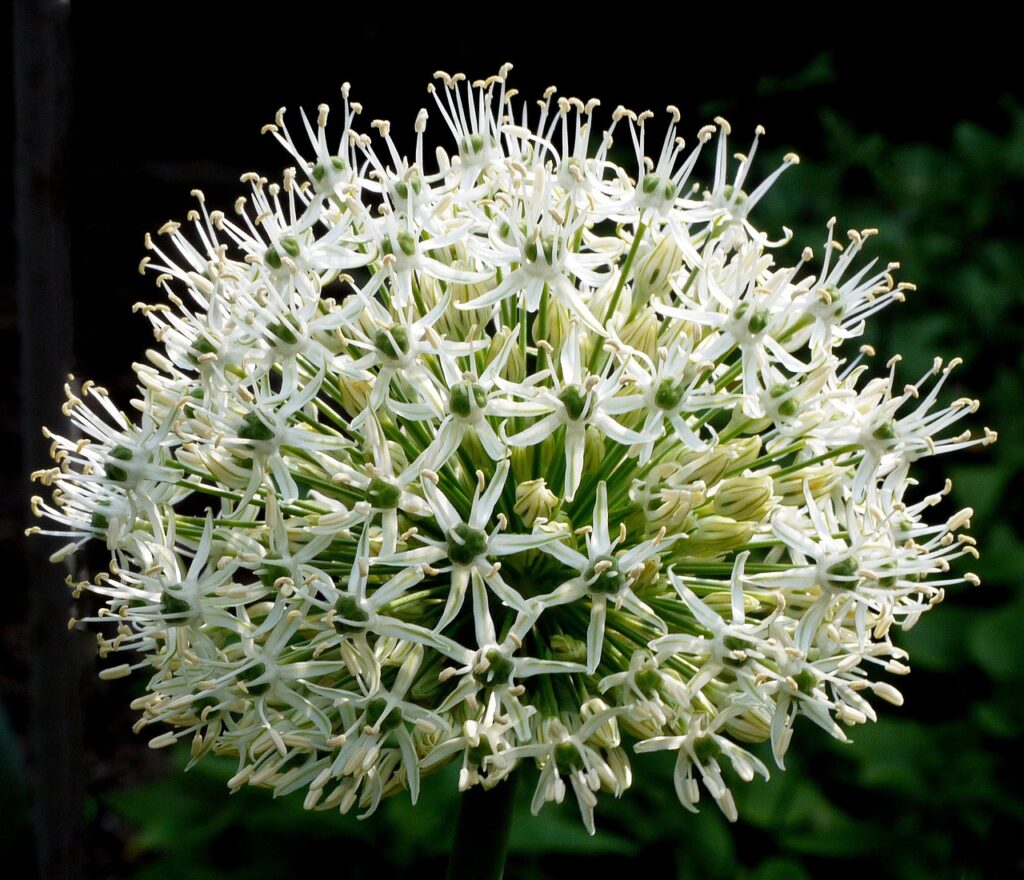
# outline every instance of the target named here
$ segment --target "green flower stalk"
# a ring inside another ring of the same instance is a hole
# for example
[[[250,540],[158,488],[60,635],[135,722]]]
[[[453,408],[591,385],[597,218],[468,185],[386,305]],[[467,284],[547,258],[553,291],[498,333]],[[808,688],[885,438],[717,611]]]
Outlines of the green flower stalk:
[[[797,714],[837,736],[875,717],[874,698],[899,704],[900,693],[877,675],[909,671],[893,637],[973,574],[953,575],[952,560],[975,553],[965,510],[936,523],[926,517],[943,495],[911,493],[916,460],[995,439],[950,432],[978,403],[938,400],[954,362],[907,385],[868,373],[869,348],[849,352],[869,317],[911,289],[859,257],[871,231],[852,232],[841,246],[830,221],[820,261],[808,249],[794,266],[779,264],[779,244],[752,225],[751,212],[780,174],[798,161],[793,155],[756,185],[748,182],[761,133],[739,160],[729,159],[726,121],[701,129],[691,150],[677,136],[678,111],[669,107],[668,134],[648,158],[650,114],[617,109],[606,132],[592,128],[597,103],[545,96],[538,110],[515,100],[503,70],[481,83],[439,72],[435,105],[453,140],[430,161],[425,155],[426,110],[416,120],[413,157],[402,155],[382,120],[357,129],[360,107],[343,87],[343,120],[329,143],[327,106],[293,138],[281,111],[266,129],[295,160],[278,184],[251,173],[232,213],[208,209],[200,191],[186,224],[166,223],[139,268],[154,275],[166,301],[142,306],[159,346],[146,353],[131,417],[94,383],[69,383],[65,410],[75,429],[52,436],[55,466],[34,476],[54,492],[33,506],[66,541],[55,562],[92,540],[106,543],[111,569],[73,587],[100,595],[106,606],[83,622],[97,626],[108,679],[146,670],[148,692],[134,703],[155,748],[190,741],[194,761],[209,753],[238,756],[232,791],[249,784],[305,794],[305,807],[371,813],[383,798],[405,789],[415,801],[423,774],[457,761],[460,789],[499,787],[525,761],[540,768],[532,809],[572,794],[591,833],[600,792],[621,796],[631,784],[631,753],[675,752],[675,789],[684,807],[695,810],[703,789],[730,820],[737,812],[722,767],[746,781],[769,770],[746,746],[767,739],[781,768]],[[713,178],[702,186],[691,178],[702,149],[715,151]],[[637,162],[626,169],[609,158],[615,136],[633,145]]]

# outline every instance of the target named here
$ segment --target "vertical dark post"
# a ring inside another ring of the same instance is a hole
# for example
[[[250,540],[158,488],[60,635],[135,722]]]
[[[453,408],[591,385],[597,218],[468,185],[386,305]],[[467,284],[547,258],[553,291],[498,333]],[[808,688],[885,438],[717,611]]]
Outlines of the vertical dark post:
[[[474,786],[461,795],[456,829],[454,834],[448,867],[447,880],[501,880],[505,863],[516,790],[518,773],[513,773],[511,777],[498,784],[493,790],[486,791],[480,786]]]
[[[14,156],[17,256],[16,292],[20,343],[20,389],[22,452],[26,472],[49,466],[48,443],[41,435],[41,425],[59,423],[63,382],[71,363],[72,319],[66,179],[70,123],[71,75],[68,0],[15,0],[13,11],[14,74],[16,140]],[[80,665],[74,634],[68,632],[69,596],[59,568],[47,562],[56,545],[39,537],[26,543],[30,582],[31,707],[30,742],[37,847],[41,876],[47,880],[80,877],[83,814],[82,741],[78,688]]]

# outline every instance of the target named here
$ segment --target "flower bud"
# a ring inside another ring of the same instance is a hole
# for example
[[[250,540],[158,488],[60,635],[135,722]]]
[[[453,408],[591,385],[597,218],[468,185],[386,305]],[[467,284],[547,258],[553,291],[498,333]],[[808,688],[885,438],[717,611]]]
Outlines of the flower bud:
[[[644,519],[644,528],[647,533],[654,533],[664,528],[669,535],[685,531],[692,510],[704,503],[706,493],[704,482],[686,482],[684,469],[674,462],[665,462],[652,467],[645,482],[636,481],[630,491],[630,498],[641,507]]]
[[[555,633],[550,640],[550,648],[552,655],[552,659],[563,661],[585,663],[587,655],[587,646],[585,642],[563,633]]]
[[[635,739],[643,740],[663,734],[663,720],[655,716],[638,704],[620,717],[620,726]]]
[[[635,318],[624,326],[620,332],[621,342],[645,354],[653,360],[656,359],[659,342],[659,333],[663,327],[663,323],[652,309],[648,307],[641,310]]]
[[[761,438],[757,435],[737,439],[717,446],[704,452],[687,451],[676,457],[676,461],[686,472],[688,481],[704,480],[709,489],[721,480],[727,471],[741,470],[757,458],[761,448]]]
[[[606,452],[604,437],[600,430],[589,424],[585,430],[584,465],[584,471],[589,472],[596,470],[603,460]]]
[[[481,328],[487,323],[489,308],[463,310],[457,307],[459,303],[465,303],[484,295],[496,285],[493,278],[488,280],[470,284],[458,282],[452,282],[449,287],[452,299],[451,304],[443,316],[444,328],[451,335],[463,337],[474,324]],[[461,271],[472,271],[472,266],[461,260],[454,260],[451,267]],[[440,299],[441,287],[435,281],[436,298]]]
[[[500,374],[506,381],[521,383],[526,377],[526,366],[522,351],[518,345],[513,345],[510,349],[510,353]],[[498,356],[512,332],[512,328],[504,327],[494,333],[491,339],[491,343],[485,354],[485,368]]]
[[[516,488],[514,510],[520,517],[526,526],[532,528],[538,518],[550,519],[552,512],[559,503],[558,497],[547,488],[546,480],[539,478],[518,484]]]
[[[770,724],[767,719],[752,711],[747,711],[734,716],[725,723],[724,727],[734,738],[742,742],[757,743],[765,741],[770,735]]]
[[[532,324],[532,336],[534,340],[545,340],[557,351],[563,346],[567,338],[571,316],[566,308],[549,296],[546,305],[542,306],[544,310],[543,317],[539,311]]]
[[[780,497],[780,503],[789,506],[801,506],[806,503],[804,488],[806,483],[813,498],[820,498],[828,495],[842,479],[842,472],[830,461],[817,465],[812,465],[774,479],[774,493]]]
[[[760,435],[751,435],[734,440],[725,445],[733,459],[731,469],[740,470],[750,465],[761,454],[762,439]]]
[[[338,384],[341,394],[341,403],[346,412],[350,417],[354,417],[364,411],[367,405],[372,386],[369,381],[360,379],[351,379],[342,375],[338,377]]]
[[[554,440],[548,438],[532,447],[513,447],[511,451],[512,474],[517,483],[526,482],[533,478],[539,473],[549,473],[555,459],[556,453],[562,455],[561,449],[556,450]],[[534,455],[538,456],[535,463]]]
[[[685,554],[700,557],[713,556],[740,547],[749,541],[755,530],[755,524],[748,522],[737,522],[732,518],[716,515],[699,518],[695,528],[690,531],[688,537],[679,542],[679,547]]]
[[[598,748],[605,749],[613,748],[619,745],[621,738],[615,717],[611,716],[603,723],[597,729],[588,739],[588,743]],[[582,722],[586,722],[610,708],[604,700],[594,697],[580,704],[580,714]]]
[[[632,780],[631,767],[628,756],[623,748],[612,748],[605,753],[606,763],[598,767],[598,772],[601,784],[601,789],[611,793],[618,797],[631,786]]]
[[[728,468],[732,467],[733,457],[727,445],[720,445],[703,452],[687,451],[676,457],[676,461],[688,482],[703,482],[709,489],[720,481]]]
[[[671,282],[673,277],[681,269],[683,256],[670,234],[666,234],[656,244],[637,259],[634,274],[634,309],[645,305],[653,297],[661,298],[667,296],[672,290]]]
[[[712,508],[716,514],[742,521],[761,521],[771,506],[773,498],[773,482],[771,476],[730,477],[720,483],[712,501]]]

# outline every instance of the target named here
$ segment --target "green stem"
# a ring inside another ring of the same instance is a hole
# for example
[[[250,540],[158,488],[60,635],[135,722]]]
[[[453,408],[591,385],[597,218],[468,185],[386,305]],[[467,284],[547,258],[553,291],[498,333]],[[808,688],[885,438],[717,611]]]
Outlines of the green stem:
[[[478,785],[470,788],[461,795],[458,817],[448,867],[447,880],[502,880],[516,789],[517,773],[513,774],[488,792]]]

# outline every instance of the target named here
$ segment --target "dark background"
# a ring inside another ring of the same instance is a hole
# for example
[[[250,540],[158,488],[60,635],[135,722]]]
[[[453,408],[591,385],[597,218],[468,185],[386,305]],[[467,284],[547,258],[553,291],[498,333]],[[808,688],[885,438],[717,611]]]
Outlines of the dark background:
[[[975,506],[982,588],[959,588],[899,641],[911,651],[912,675],[897,682],[908,698],[901,709],[883,706],[879,723],[852,731],[854,745],[835,744],[809,723],[799,723],[786,774],[736,789],[741,821],[729,827],[711,806],[693,817],[675,802],[668,766],[647,756],[635,760],[636,785],[620,802],[602,798],[596,838],[586,836],[570,804],[529,817],[527,783],[513,833],[508,878],[547,878],[598,870],[647,870],[678,878],[1015,877],[1022,872],[1024,599],[1021,587],[1022,410],[1024,86],[1015,36],[982,10],[946,23],[931,12],[918,28],[839,5],[804,13],[719,7],[624,8],[599,14],[582,6],[565,19],[530,4],[420,5],[406,12],[377,5],[182,3],[112,4],[77,0],[40,19],[31,9],[52,5],[18,0],[3,88],[21,102],[7,111],[3,149],[15,173],[0,181],[4,204],[21,204],[0,242],[0,348],[0,413],[0,553],[6,573],[0,639],[0,847],[11,853],[35,848],[47,876],[249,878],[301,876],[324,860],[346,877],[440,876],[455,814],[454,780],[447,772],[432,779],[416,809],[399,796],[368,821],[302,812],[300,800],[275,801],[259,790],[229,796],[223,782],[234,770],[213,760],[184,775],[181,756],[149,752],[127,705],[142,683],[97,681],[92,636],[63,629],[71,601],[33,573],[26,549],[28,471],[48,464],[30,441],[43,389],[58,390],[66,368],[98,381],[125,403],[133,392],[131,365],[151,342],[148,325],[130,306],[159,295],[136,271],[144,232],[185,215],[199,186],[212,207],[230,208],[248,169],[276,177],[290,160],[260,128],[280,106],[340,105],[339,85],[348,80],[364,109],[360,129],[385,116],[405,144],[435,68],[482,77],[513,61],[512,84],[531,100],[553,82],[561,94],[602,99],[602,125],[619,103],[638,110],[679,106],[688,138],[719,112],[731,119],[734,150],[745,150],[756,123],[768,129],[757,171],[766,175],[790,149],[803,157],[755,212],[755,223],[774,231],[784,223],[820,252],[825,220],[836,213],[841,227],[880,227],[870,254],[904,264],[899,277],[920,285],[911,301],[874,317],[871,335],[882,360],[895,350],[905,354],[905,380],[917,379],[935,354],[967,360],[948,395],[982,398],[978,422],[1000,430],[1000,444],[931,463],[919,471],[926,492],[953,475],[955,506]],[[436,110],[427,129],[431,146],[448,137]],[[59,135],[53,155],[37,167],[49,131]],[[58,401],[42,419],[59,426]]]

